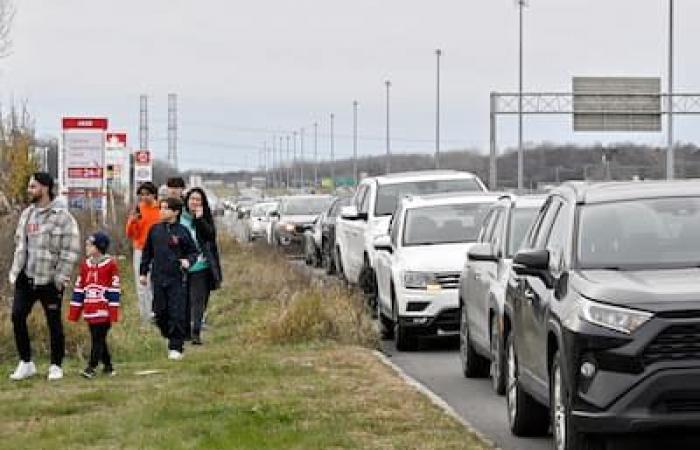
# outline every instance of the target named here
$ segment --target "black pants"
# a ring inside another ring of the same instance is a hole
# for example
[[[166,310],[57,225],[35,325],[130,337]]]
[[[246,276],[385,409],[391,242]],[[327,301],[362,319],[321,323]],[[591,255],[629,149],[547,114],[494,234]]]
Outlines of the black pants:
[[[62,316],[61,311],[63,292],[58,290],[53,283],[39,286],[35,285],[27,277],[23,271],[16,280],[12,313],[12,321],[16,346],[21,360],[25,362],[32,361],[31,347],[27,323],[27,319],[35,303],[38,299],[43,307],[50,334],[51,363],[60,366],[64,357],[65,347],[65,339],[63,331]]]
[[[111,358],[106,341],[107,335],[111,327],[111,323],[102,323],[98,324],[90,324],[89,328],[91,336],[91,351],[89,363],[89,367],[96,368],[101,361],[105,368],[111,368],[112,366]]]
[[[203,270],[201,271],[190,273],[188,286],[189,290],[189,299],[192,324],[192,337],[199,337],[201,332],[203,317],[209,298],[211,289],[209,270]]]
[[[155,321],[161,332],[162,336],[169,340],[168,348],[171,350],[183,351],[184,342],[186,330],[186,317],[187,291],[186,280],[182,278],[175,280],[153,280],[153,311],[155,315]]]

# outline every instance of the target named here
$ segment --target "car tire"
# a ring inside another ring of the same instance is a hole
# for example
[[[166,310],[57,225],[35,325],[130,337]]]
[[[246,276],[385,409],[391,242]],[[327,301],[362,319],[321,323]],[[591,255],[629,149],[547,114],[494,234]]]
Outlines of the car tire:
[[[393,321],[384,314],[381,310],[380,306],[380,302],[377,302],[377,315],[379,319],[379,327],[380,335],[382,340],[392,340],[394,337],[394,325]]]
[[[489,361],[485,358],[476,352],[471,342],[466,311],[466,307],[463,304],[460,316],[460,358],[462,366],[463,375],[467,378],[480,378],[488,375]]]
[[[402,326],[398,314],[398,310],[395,298],[392,300],[393,332],[396,349],[399,351],[413,351],[417,349],[417,336],[409,328]]]
[[[506,393],[506,401],[509,424],[512,433],[517,436],[541,436],[547,434],[550,424],[548,408],[538,402],[522,389],[518,381],[517,356],[515,349],[513,333],[509,333],[507,340],[506,351],[507,370]]]
[[[336,270],[335,260],[334,253],[332,249],[326,249],[322,254],[322,263],[324,268],[327,275],[331,275],[335,274]]]
[[[490,344],[491,354],[490,375],[494,392],[501,397],[505,392],[505,381],[504,364],[505,356],[504,358],[503,344],[499,324],[499,319],[497,315],[493,313],[490,326]]]
[[[342,263],[342,258],[341,251],[339,247],[335,247],[335,251],[333,252],[333,256],[335,263],[336,273],[338,277],[341,281],[346,282],[347,278],[345,277],[343,264]]]
[[[550,402],[551,420],[553,440],[555,450],[604,450],[605,445],[600,436],[592,436],[577,431],[574,427],[571,420],[570,397],[570,387],[568,383],[562,367],[562,362],[561,355],[557,350],[552,363],[550,378]]]
[[[365,257],[362,269],[361,269],[359,277],[359,284],[363,292],[367,306],[372,315],[376,312],[377,296],[377,285],[376,274],[374,270],[370,265],[366,257]]]

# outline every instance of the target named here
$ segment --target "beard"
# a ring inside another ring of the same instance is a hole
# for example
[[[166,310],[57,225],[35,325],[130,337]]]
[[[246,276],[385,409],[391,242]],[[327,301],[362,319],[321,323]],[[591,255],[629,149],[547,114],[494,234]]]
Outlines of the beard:
[[[35,193],[29,195],[29,200],[31,204],[36,204],[40,202],[43,197],[41,193]]]

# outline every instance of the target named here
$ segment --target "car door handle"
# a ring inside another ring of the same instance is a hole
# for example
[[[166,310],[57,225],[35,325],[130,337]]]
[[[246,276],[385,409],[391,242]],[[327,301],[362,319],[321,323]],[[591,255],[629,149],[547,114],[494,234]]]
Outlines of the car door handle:
[[[473,277],[474,279],[475,280],[480,280],[482,279],[482,275],[477,273],[476,274],[475,273]]]

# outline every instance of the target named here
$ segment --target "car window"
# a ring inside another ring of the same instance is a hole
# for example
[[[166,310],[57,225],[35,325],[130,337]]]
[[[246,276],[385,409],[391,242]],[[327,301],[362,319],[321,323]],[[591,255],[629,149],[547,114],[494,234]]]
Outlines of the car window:
[[[507,246],[508,246],[507,256],[512,257],[522,246],[529,228],[536,217],[538,212],[537,208],[515,208],[511,210],[510,219],[510,226]]]
[[[411,195],[426,195],[439,193],[483,191],[483,187],[474,177],[469,179],[439,180],[404,182],[378,186],[375,207],[375,216],[388,216],[392,214],[401,198]]]
[[[482,220],[489,207],[488,203],[468,203],[466,204],[459,204],[419,207],[406,209],[403,242],[403,246],[416,246],[476,242]]]
[[[567,246],[571,221],[569,212],[565,203],[558,201],[557,215],[554,220],[551,230],[547,239],[545,247],[550,253],[550,269],[555,272],[559,272],[563,269],[564,257]]]
[[[356,207],[358,211],[360,210],[360,206],[362,202],[367,191],[367,186],[368,185],[364,184],[359,187],[357,192],[353,200],[352,204]]]

